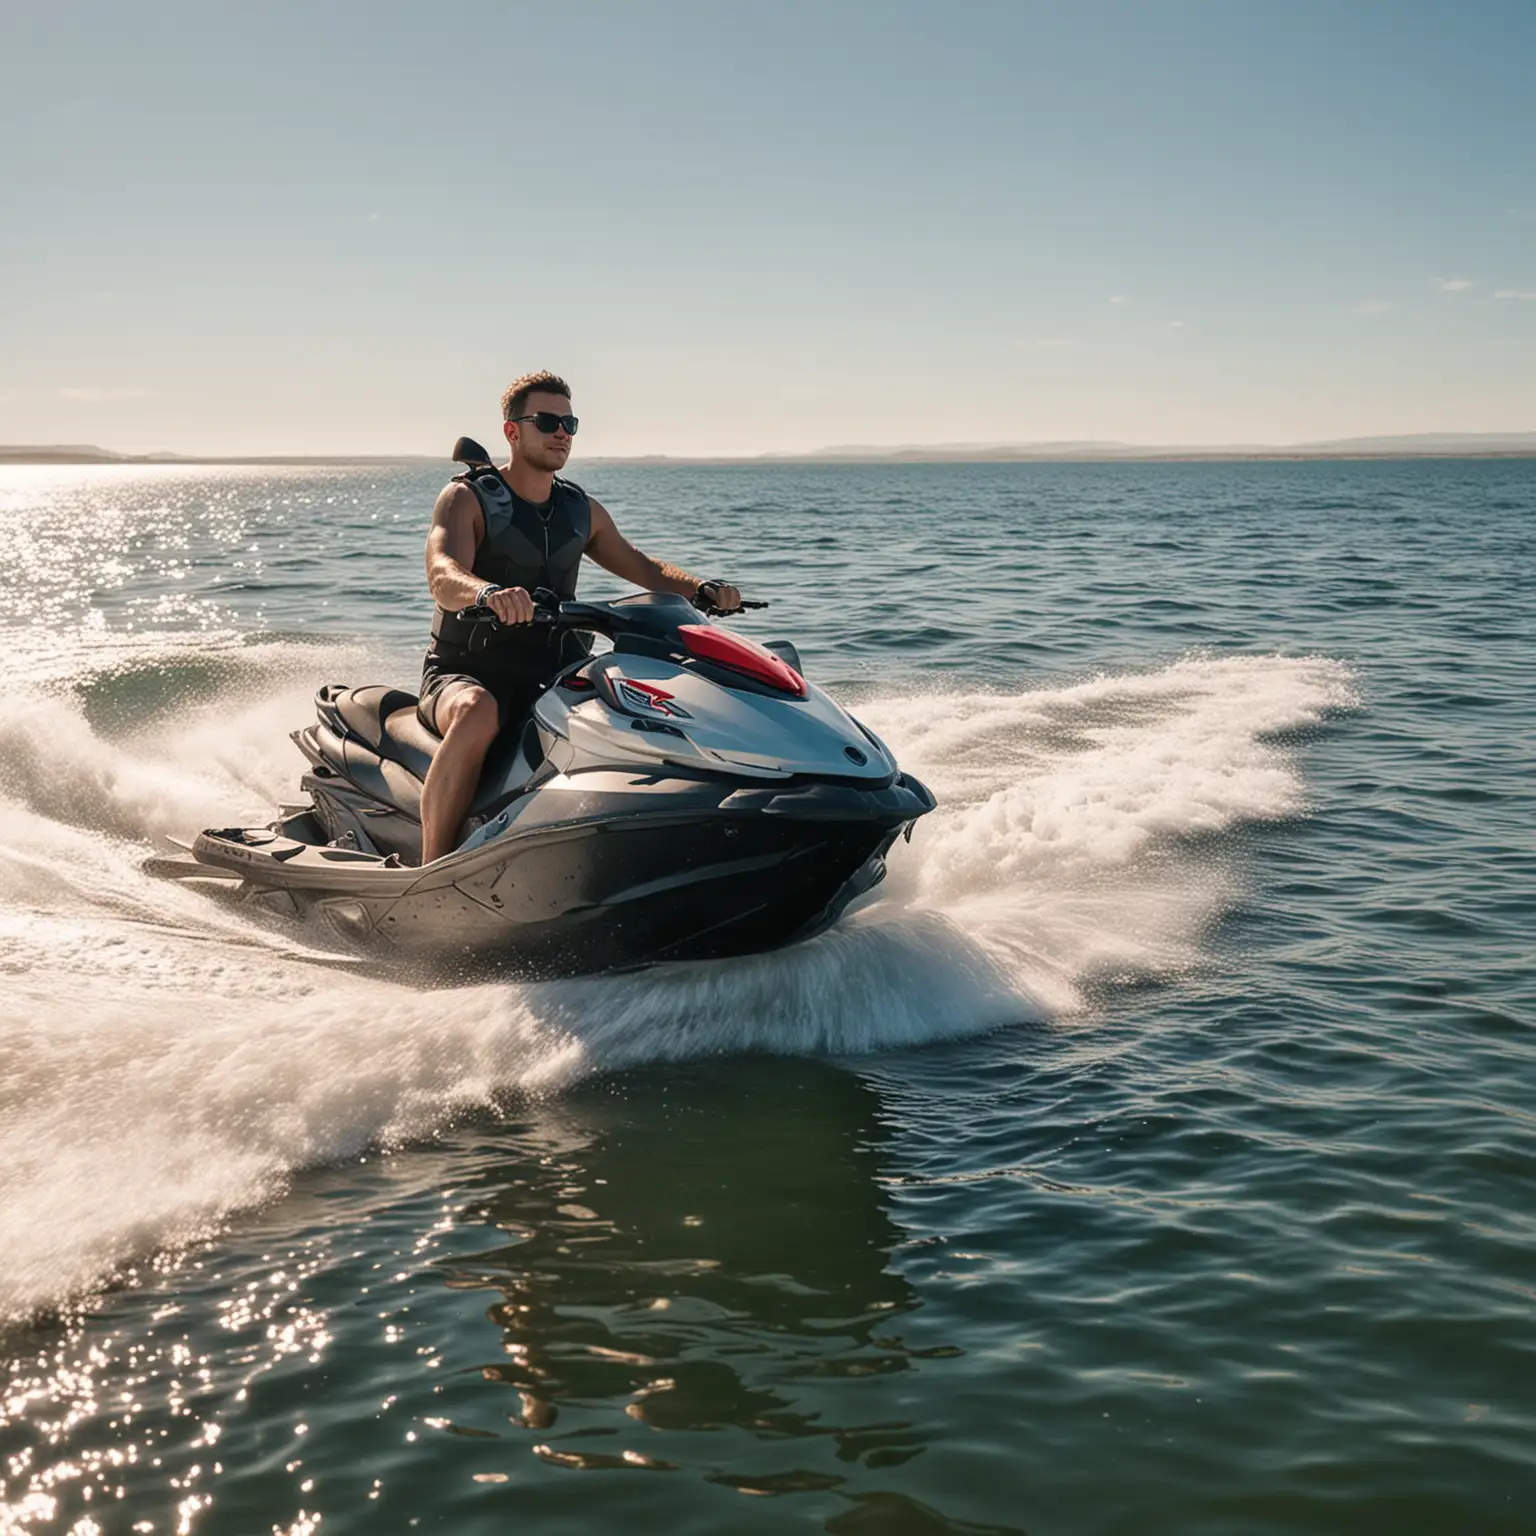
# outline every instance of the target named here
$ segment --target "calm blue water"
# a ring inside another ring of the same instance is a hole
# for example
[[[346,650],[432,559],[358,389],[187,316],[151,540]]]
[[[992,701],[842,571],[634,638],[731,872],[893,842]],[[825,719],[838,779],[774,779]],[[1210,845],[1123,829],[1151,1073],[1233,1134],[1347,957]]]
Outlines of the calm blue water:
[[[427,617],[420,545],[438,474],[394,470],[10,469],[0,474],[0,688],[0,1528],[8,1532],[826,1531],[845,1536],[1113,1532],[1517,1532],[1536,1526],[1536,462],[592,469],[581,477],[642,547],[773,600],[743,630],[798,640],[811,674],[851,703],[941,797],[876,902],[816,942],[776,956],[560,984],[427,988],[324,965],[323,939],[141,875],[160,839],[256,816],[295,790],[300,759],[287,740],[321,681],[411,680]]]

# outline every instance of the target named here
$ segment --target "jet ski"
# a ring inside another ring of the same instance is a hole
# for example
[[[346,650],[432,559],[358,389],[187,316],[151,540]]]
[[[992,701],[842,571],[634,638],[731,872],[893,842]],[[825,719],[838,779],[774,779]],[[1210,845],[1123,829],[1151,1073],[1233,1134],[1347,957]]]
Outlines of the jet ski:
[[[316,695],[316,722],[291,736],[310,765],[300,781],[308,802],[282,808],[270,825],[206,830],[180,857],[152,859],[146,867],[165,878],[232,880],[248,902],[329,925],[346,938],[430,962],[491,961],[533,976],[565,975],[770,950],[820,933],[884,877],[886,853],[936,802],[925,786],[901,770],[885,744],[806,678],[790,642],[759,645],[716,623],[682,596],[644,592],[609,602],[566,601],[538,592],[535,623],[606,638],[612,649],[583,654],[553,677],[526,721],[506,730],[488,757],[457,848],[420,867],[422,781],[441,742],[421,721],[413,694],[385,686],[323,686]],[[491,611],[471,608],[460,615],[474,624],[495,625]]]

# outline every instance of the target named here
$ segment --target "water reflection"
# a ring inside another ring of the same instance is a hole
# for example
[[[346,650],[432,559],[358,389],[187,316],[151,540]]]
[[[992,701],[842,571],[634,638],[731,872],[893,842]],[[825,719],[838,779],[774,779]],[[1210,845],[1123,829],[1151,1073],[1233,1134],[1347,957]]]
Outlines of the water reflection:
[[[441,1264],[446,1285],[496,1292],[486,1314],[499,1333],[502,1357],[481,1367],[482,1379],[509,1389],[506,1418],[545,1435],[537,1453],[553,1464],[575,1468],[679,1465],[664,1455],[572,1443],[642,1425],[670,1436],[733,1430],[761,1443],[814,1437],[829,1442],[839,1462],[896,1466],[924,1450],[921,1431],[906,1419],[842,1419],[837,1384],[907,1371],[920,1353],[903,1343],[895,1324],[918,1300],[887,1258],[900,1236],[881,1201],[877,1176],[885,1136],[875,1095],[855,1077],[821,1064],[764,1060],[725,1074],[705,1068],[630,1076],[606,1097],[594,1092],[531,1120],[518,1138],[530,1154],[484,1170],[463,1221],[484,1220],[505,1235],[494,1247]],[[759,1494],[838,1486],[842,1476],[800,1468],[771,1473],[715,1467],[709,1478]]]

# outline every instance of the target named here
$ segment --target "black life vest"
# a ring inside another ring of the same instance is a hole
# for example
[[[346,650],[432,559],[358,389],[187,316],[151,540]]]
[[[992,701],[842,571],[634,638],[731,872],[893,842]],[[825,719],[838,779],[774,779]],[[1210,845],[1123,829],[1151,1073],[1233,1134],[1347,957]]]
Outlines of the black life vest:
[[[542,505],[530,502],[514,493],[493,466],[483,464],[454,477],[455,482],[467,484],[479,500],[486,532],[475,554],[471,572],[485,582],[503,586],[520,586],[531,593],[541,586],[566,599],[575,595],[581,559],[591,532],[590,506],[586,493],[575,483],[555,477],[550,500]],[[568,651],[583,652],[585,645],[563,646],[546,631],[524,626],[489,629],[469,624],[437,607],[432,624],[433,648],[443,654],[474,655],[483,666],[538,670],[558,666]]]

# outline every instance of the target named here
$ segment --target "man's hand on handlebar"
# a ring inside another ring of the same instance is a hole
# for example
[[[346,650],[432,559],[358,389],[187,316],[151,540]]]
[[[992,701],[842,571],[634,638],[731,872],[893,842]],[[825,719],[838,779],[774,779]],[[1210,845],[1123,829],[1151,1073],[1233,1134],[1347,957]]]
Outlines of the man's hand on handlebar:
[[[500,623],[511,626],[528,624],[533,621],[535,613],[534,600],[523,587],[499,587],[483,593],[479,604],[492,612]]]
[[[695,596],[695,604],[707,613],[726,614],[740,611],[743,606],[740,590],[720,580],[708,580],[700,583]]]

